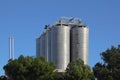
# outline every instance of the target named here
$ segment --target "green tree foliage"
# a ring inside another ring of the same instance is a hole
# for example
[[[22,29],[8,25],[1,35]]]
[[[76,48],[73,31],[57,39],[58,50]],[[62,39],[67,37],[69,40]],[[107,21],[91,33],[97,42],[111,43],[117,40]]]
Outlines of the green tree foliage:
[[[51,61],[50,63],[45,60],[44,57],[37,58],[29,57],[30,56],[26,57],[25,57],[21,55],[18,59],[13,60],[9,60],[8,62],[9,63],[4,66],[4,68],[5,72],[8,77],[13,80],[94,80],[94,76],[92,71],[91,70],[89,66],[83,64],[85,63],[81,60],[79,60],[69,63],[69,64],[65,72],[66,73],[59,73],[55,71],[55,67],[53,63]]]
[[[94,76],[93,73],[88,65],[85,65],[83,61],[79,59],[80,60],[77,60],[73,62],[70,63],[67,67],[65,75],[65,80],[94,80]]]
[[[43,57],[38,58],[28,57],[30,56],[26,57],[25,57],[21,55],[18,59],[13,60],[9,60],[8,62],[9,63],[5,65],[4,68],[6,75],[9,75],[7,76],[14,80],[55,80],[56,77],[57,79],[57,75],[56,73],[58,72],[54,72],[55,68],[54,64],[52,62],[48,63]]]
[[[120,46],[117,47],[117,48],[113,46],[112,45],[111,49],[107,49],[106,51],[101,53],[101,58],[103,59],[104,63],[103,64],[98,62],[97,64],[96,62],[96,64],[93,68],[94,73],[96,78],[99,80],[120,80]]]
[[[4,76],[0,76],[0,80],[9,80],[8,77],[3,75]]]

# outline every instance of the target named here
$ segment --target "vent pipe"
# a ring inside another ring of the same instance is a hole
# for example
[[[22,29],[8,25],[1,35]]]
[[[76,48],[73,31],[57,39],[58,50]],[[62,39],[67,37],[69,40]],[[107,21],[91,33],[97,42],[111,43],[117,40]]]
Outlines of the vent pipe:
[[[14,57],[14,37],[10,37],[9,40],[9,59],[12,59],[13,61]]]

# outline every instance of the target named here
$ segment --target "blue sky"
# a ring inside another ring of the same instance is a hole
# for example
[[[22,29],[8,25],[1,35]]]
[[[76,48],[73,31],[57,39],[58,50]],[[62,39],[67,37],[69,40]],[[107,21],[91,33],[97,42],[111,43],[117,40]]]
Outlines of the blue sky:
[[[58,20],[61,16],[74,17],[81,18],[83,22],[84,23],[88,25],[90,30],[89,41],[89,64],[92,68],[96,62],[101,61],[100,54],[102,52],[111,47],[111,45],[117,46],[120,42],[120,0],[0,0],[0,75],[4,74],[3,67],[7,62],[9,58],[9,52],[8,39],[10,36],[14,36],[15,42],[15,58],[18,58],[19,55],[30,56],[35,56],[36,52],[36,45],[35,41],[36,37],[40,35],[44,30],[44,25],[49,24],[53,25],[52,24]]]

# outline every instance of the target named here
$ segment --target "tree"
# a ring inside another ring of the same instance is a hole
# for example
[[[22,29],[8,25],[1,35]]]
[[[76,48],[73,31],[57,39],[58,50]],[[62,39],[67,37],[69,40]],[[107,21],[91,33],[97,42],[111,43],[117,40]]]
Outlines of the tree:
[[[93,73],[88,65],[85,65],[83,61],[80,59],[78,60],[77,60],[73,62],[69,63],[69,65],[67,67],[65,75],[66,80],[94,80],[94,76]]]
[[[0,76],[0,80],[9,80],[7,76],[3,75],[4,76]]]
[[[104,63],[99,63],[101,62],[96,63],[96,64],[93,68],[94,73],[96,78],[99,80],[119,80],[120,78],[120,46],[117,47],[117,48],[113,46],[112,45],[111,49],[107,49],[106,51],[101,53],[101,58],[103,59]]]
[[[44,57],[37,58],[29,57],[30,56],[26,57],[25,57],[21,55],[18,59],[13,60],[9,60],[8,62],[9,63],[5,65],[4,68],[5,72],[7,76],[14,80],[55,80],[53,79],[57,78],[57,74],[56,73],[58,72],[54,72],[55,68],[54,64],[52,62],[48,63],[45,59]]]

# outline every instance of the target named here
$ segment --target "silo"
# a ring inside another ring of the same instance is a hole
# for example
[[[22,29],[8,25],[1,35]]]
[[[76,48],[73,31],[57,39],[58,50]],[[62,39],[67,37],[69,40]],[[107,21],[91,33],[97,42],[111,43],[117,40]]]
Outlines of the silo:
[[[50,63],[51,59],[51,28],[49,28],[48,33],[48,60]]]
[[[88,64],[88,37],[89,33],[88,35],[89,32],[88,27],[87,27],[83,25],[79,26],[73,26],[71,30],[71,61],[74,61],[80,58],[81,59],[83,60],[85,64]]]
[[[44,36],[46,37],[44,37],[45,39],[44,38],[45,42],[45,58],[47,62],[48,60],[48,33],[47,28]]]
[[[56,43],[54,42],[55,38],[54,40],[55,36],[55,29],[53,25],[51,28],[51,53],[50,57],[52,62],[54,62],[54,47]]]
[[[40,37],[36,38],[36,56],[39,57],[40,55]]]
[[[47,28],[45,34],[45,57],[47,61],[50,61],[51,55],[51,35],[50,31],[51,33],[50,28]]]
[[[55,44],[53,40],[56,40],[54,39],[55,35],[54,36],[55,31],[54,29],[55,29],[52,25],[51,30],[51,48],[50,46],[51,50],[51,54],[50,57],[52,62],[54,62],[54,58],[53,60],[54,56],[53,52],[54,54],[54,48],[53,48]]]
[[[43,32],[40,37],[40,56],[44,56],[45,58],[45,33]]]
[[[45,52],[46,49],[45,44],[45,37],[46,33],[44,32],[43,31],[42,38],[42,57],[43,55],[46,59]]]
[[[53,62],[55,62],[56,68],[58,71],[62,71],[60,70],[64,71],[66,68],[70,60],[70,27],[68,25],[62,24],[58,24],[54,25],[51,29],[52,29],[51,32],[51,51]]]
[[[40,56],[42,56],[42,34],[40,37]]]

